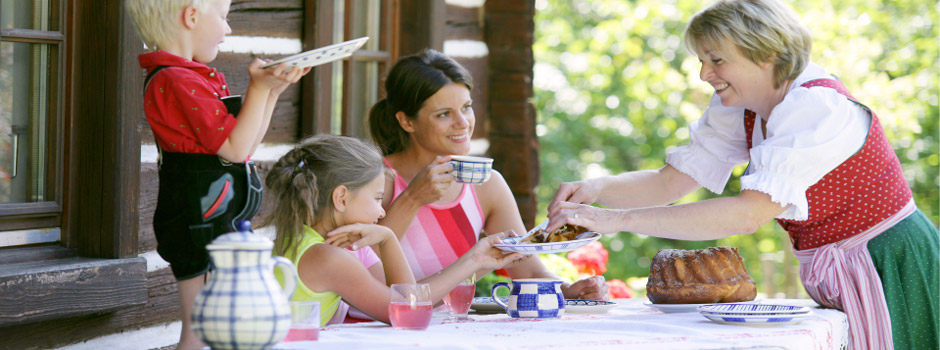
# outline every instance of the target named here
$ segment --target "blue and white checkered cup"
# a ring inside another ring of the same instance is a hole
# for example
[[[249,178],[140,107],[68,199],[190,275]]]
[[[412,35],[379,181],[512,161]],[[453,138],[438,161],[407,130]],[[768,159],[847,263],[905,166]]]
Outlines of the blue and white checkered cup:
[[[509,315],[514,318],[555,318],[563,315],[565,302],[561,287],[563,281],[554,279],[535,278],[531,279],[515,279],[508,283],[501,282],[494,285],[491,292],[496,303],[506,310]],[[496,290],[501,287],[505,287],[510,290],[510,295],[507,303],[503,303],[497,296]]]
[[[452,174],[457,182],[469,184],[481,184],[485,182],[490,178],[492,167],[493,159],[489,158],[470,156],[465,156],[453,155],[450,162],[453,166]]]

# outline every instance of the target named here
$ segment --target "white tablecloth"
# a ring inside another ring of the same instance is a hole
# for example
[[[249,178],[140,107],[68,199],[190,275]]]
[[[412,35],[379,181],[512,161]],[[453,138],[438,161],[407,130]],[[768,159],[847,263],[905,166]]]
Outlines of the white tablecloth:
[[[652,349],[658,350],[675,349],[842,349],[847,343],[847,319],[845,313],[830,309],[819,309],[817,303],[807,299],[765,299],[756,301],[763,304],[779,304],[817,307],[810,316],[795,324],[760,326],[719,324],[708,320],[696,312],[682,313],[663,313],[646,305],[647,298],[615,300],[621,305],[603,314],[567,314],[557,319],[513,319],[505,314],[477,315],[471,313],[469,321],[450,321],[444,313],[436,313],[429,328],[424,331],[412,331],[396,330],[387,325],[377,322],[328,326],[321,330],[318,341],[286,343],[277,344],[276,349],[455,349]]]

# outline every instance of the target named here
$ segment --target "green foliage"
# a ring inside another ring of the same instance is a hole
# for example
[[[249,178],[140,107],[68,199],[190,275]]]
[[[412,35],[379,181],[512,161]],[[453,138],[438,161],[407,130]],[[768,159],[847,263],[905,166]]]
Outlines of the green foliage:
[[[537,0],[535,24],[535,103],[539,112],[537,131],[540,140],[541,180],[538,190],[541,214],[561,182],[663,166],[668,151],[689,141],[688,125],[699,118],[714,90],[698,78],[700,63],[681,46],[682,33],[689,18],[708,3],[686,0]],[[936,223],[940,217],[937,204],[940,193],[938,146],[938,88],[940,84],[937,6],[923,1],[897,0],[835,0],[831,1],[793,0],[789,2],[815,37],[811,59],[842,79],[851,92],[878,114],[903,166],[919,207]],[[766,276],[760,260],[776,261],[779,269],[793,271],[794,262],[787,237],[775,224],[767,224],[754,234],[713,241],[688,242],[667,240],[626,233],[606,237],[601,241],[611,251],[606,278],[646,277],[650,259],[660,248],[691,249],[717,245],[738,246],[752,275],[762,290],[784,288],[784,273]],[[738,168],[723,194],[737,194],[742,168]],[[717,197],[703,189],[683,199],[683,203]]]

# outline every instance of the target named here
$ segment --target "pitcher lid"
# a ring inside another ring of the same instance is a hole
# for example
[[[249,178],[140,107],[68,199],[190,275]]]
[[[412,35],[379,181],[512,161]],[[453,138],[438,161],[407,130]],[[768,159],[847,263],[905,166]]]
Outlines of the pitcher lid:
[[[269,250],[273,248],[273,242],[270,238],[251,232],[250,226],[246,226],[241,221],[238,226],[239,231],[227,233],[220,236],[213,240],[210,244],[206,246],[206,249],[211,250],[240,249],[246,249]]]

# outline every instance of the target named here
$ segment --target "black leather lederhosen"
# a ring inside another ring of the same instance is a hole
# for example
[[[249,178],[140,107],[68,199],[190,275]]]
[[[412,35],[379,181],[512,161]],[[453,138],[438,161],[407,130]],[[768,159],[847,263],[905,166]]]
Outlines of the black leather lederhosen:
[[[160,151],[159,168],[159,191],[153,225],[158,245],[157,251],[163,259],[169,262],[175,277],[179,280],[195,277],[208,271],[210,262],[205,246],[221,234],[234,231],[238,221],[251,219],[260,207],[262,192],[262,183],[253,162],[233,163],[213,154],[204,154],[169,152],[163,150],[157,144]],[[229,112],[236,116],[241,106],[241,99],[234,96],[223,100]],[[144,85],[160,70],[165,66],[155,68],[148,76]]]

